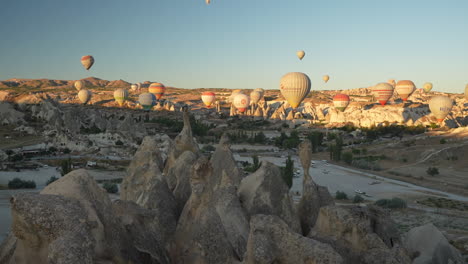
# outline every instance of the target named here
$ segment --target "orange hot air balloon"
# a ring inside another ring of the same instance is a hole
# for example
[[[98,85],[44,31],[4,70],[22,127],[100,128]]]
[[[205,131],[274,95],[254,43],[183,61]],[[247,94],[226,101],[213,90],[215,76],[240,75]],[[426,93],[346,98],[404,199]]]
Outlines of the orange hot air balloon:
[[[211,92],[203,92],[201,96],[201,98],[203,102],[206,106],[208,108],[210,108],[212,104],[215,100],[215,93]]]
[[[416,90],[415,86],[413,82],[409,80],[400,80],[402,81],[398,81],[395,87],[395,90],[403,101],[407,101],[408,97]]]
[[[394,88],[391,84],[387,83],[379,83],[372,88],[372,92],[375,97],[379,102],[381,105],[385,105],[388,100],[390,99],[393,94]]]
[[[92,67],[94,63],[94,59],[93,56],[89,55],[88,55],[81,57],[81,62],[85,69],[88,70]]]
[[[156,82],[151,84],[148,89],[149,92],[155,95],[155,97],[159,100],[164,94],[166,89],[164,85],[162,83],[158,83]]]
[[[339,111],[344,112],[347,107],[348,106],[350,101],[350,97],[348,95],[344,94],[336,94],[333,98],[333,103],[336,109],[341,110]]]

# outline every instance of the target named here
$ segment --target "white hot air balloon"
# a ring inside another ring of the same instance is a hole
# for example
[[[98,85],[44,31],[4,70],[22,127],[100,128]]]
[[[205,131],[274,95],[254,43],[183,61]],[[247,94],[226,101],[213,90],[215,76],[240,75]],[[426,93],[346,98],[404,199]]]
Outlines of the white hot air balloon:
[[[433,96],[429,101],[429,108],[432,114],[436,117],[438,122],[442,122],[452,109],[453,105],[453,100],[446,96]]]
[[[237,108],[238,111],[242,113],[248,108],[250,103],[250,99],[249,96],[246,95],[241,93],[237,93],[239,94],[236,94],[233,101],[233,105]]]
[[[392,97],[394,90],[394,86],[388,83],[380,83],[372,87],[372,92],[377,101],[382,105],[385,105],[388,100]]]
[[[253,90],[261,93],[261,98],[263,98],[265,93],[264,89],[260,88],[257,88]]]
[[[291,72],[283,76],[280,81],[280,89],[281,93],[291,106],[293,108],[297,108],[303,100],[309,93],[311,88],[311,82],[309,78],[306,74],[298,72]]]
[[[203,92],[201,96],[202,101],[208,109],[209,108],[210,108],[212,104],[215,100],[216,99],[215,94],[216,93],[210,92]]]
[[[84,89],[83,89],[78,92],[78,98],[83,104],[87,104],[90,100],[92,96],[92,95],[91,91]]]
[[[125,89],[118,89],[114,91],[114,97],[115,101],[120,105],[118,106],[123,106],[124,102],[128,99],[128,91]]]
[[[305,54],[306,53],[302,50],[296,52],[297,57],[301,60],[304,58]]]
[[[251,103],[256,104],[259,102],[262,96],[262,94],[258,91],[252,91],[250,94],[250,99]]]
[[[235,90],[234,89],[229,97],[228,102],[231,102],[232,103],[234,99],[237,94],[242,93],[242,90],[238,89]]]
[[[80,80],[79,80],[74,83],[75,89],[79,91],[84,88],[84,83]]]
[[[132,92],[133,91],[137,91],[138,89],[138,85],[136,84],[132,84],[131,87]]]

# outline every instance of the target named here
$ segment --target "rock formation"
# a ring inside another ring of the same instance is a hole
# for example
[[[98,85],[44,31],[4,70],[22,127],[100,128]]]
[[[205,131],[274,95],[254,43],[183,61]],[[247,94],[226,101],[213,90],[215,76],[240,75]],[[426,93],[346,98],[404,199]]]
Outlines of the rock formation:
[[[346,261],[346,263],[361,263],[365,264],[378,263],[396,264],[411,263],[406,251],[401,247],[400,238],[398,231],[388,215],[383,210],[373,206],[366,208],[354,207],[350,208],[346,208],[335,206],[327,206],[321,208],[315,225],[308,237],[313,238],[331,245]]]
[[[232,180],[236,186],[238,186],[243,177],[243,174],[237,166],[237,164],[230,149],[229,137],[225,134],[223,134],[217,147],[210,160],[213,167],[213,172],[214,178],[209,182],[214,186],[220,182],[218,181],[222,178],[218,175],[222,175],[223,170]]]
[[[240,185],[238,192],[242,205],[246,210],[249,215],[261,214],[270,215],[275,215],[282,219],[285,222],[296,232],[301,233],[299,220],[291,198],[289,194],[289,189],[288,187],[282,178],[280,169],[272,163],[264,161],[261,166],[257,171],[243,179]]]
[[[413,228],[404,235],[403,242],[404,246],[408,251],[411,256],[416,256],[413,261],[414,264],[422,264],[429,263],[436,264],[449,263],[458,264],[465,263],[459,251],[452,246],[443,235],[433,224],[430,223],[425,225]]]
[[[248,241],[246,258],[244,261],[245,264],[262,264],[275,263],[279,264],[300,263],[311,263],[324,264],[343,263],[341,256],[334,251],[330,246],[314,240],[301,236],[291,229],[286,223],[276,216],[268,215],[255,215],[251,217],[250,226],[250,232]]]

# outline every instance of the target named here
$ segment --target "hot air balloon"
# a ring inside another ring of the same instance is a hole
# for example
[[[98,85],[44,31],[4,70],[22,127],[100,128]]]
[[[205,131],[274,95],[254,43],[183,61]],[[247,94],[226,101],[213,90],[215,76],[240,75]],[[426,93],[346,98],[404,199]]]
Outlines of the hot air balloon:
[[[262,94],[258,91],[252,91],[250,94],[250,99],[253,104],[257,104],[260,100],[262,96]]]
[[[432,113],[437,119],[438,122],[442,122],[452,109],[453,105],[453,100],[446,96],[433,96],[429,101],[429,108]]]
[[[423,89],[425,93],[429,93],[432,89],[433,88],[433,84],[429,82],[424,84]]]
[[[413,82],[409,80],[401,80],[399,81],[398,81],[395,87],[395,90],[403,101],[407,101],[408,97],[415,91],[415,86]]]
[[[280,89],[281,93],[291,106],[293,108],[297,108],[303,100],[309,93],[311,88],[311,82],[309,78],[306,74],[298,72],[291,72],[283,76],[280,81]]]
[[[88,55],[81,57],[81,62],[85,69],[88,70],[91,68],[94,63],[94,59],[93,56],[89,55]]]
[[[166,89],[164,85],[160,83],[152,83],[149,87],[148,91],[153,94],[154,94],[157,99],[159,100],[164,94]]]
[[[299,59],[302,60],[305,55],[305,52],[302,50],[298,51],[297,50],[296,54]]]
[[[324,75],[322,78],[325,83],[327,83],[329,81],[330,77],[328,75]]]
[[[242,113],[248,108],[250,103],[250,99],[249,96],[246,95],[241,93],[237,93],[239,94],[236,94],[233,101],[233,105],[237,108],[238,111]]]
[[[126,89],[122,89],[122,88],[114,91],[114,98],[119,105],[121,107],[128,98],[128,91]]]
[[[260,88],[257,88],[253,90],[261,93],[261,94],[262,99],[265,93],[264,89]]]
[[[465,88],[465,99],[468,100],[468,83]]]
[[[396,86],[396,81],[393,79],[388,79],[390,80],[386,81],[394,87]]]
[[[242,90],[238,89],[235,90],[234,89],[229,97],[229,102],[230,102],[232,103],[234,99],[234,98],[237,94],[242,93]]]
[[[203,102],[206,106],[208,108],[210,108],[212,103],[215,101],[215,93],[211,92],[203,92],[201,96],[201,98]]]
[[[92,96],[92,95],[91,91],[84,89],[83,89],[78,92],[78,96],[79,100],[84,104],[87,104],[90,100]]]
[[[206,0],[206,4],[209,5],[211,1],[210,0]]]
[[[84,83],[80,80],[79,80],[75,82],[74,85],[76,89],[76,90],[80,91],[84,86]]]
[[[388,100],[389,99],[390,99],[393,94],[394,88],[395,87],[388,83],[379,83],[372,88],[372,92],[375,97],[379,102],[381,105],[385,105]]]
[[[156,101],[156,97],[151,93],[144,93],[139,95],[139,103],[143,108],[145,110],[149,111],[155,105]]]
[[[348,95],[344,94],[336,94],[333,98],[333,103],[336,109],[341,110],[339,111],[344,112],[347,107],[348,106],[350,101],[350,97]]]
[[[138,85],[136,84],[132,84],[131,87],[132,92],[133,91],[137,91],[138,89]]]

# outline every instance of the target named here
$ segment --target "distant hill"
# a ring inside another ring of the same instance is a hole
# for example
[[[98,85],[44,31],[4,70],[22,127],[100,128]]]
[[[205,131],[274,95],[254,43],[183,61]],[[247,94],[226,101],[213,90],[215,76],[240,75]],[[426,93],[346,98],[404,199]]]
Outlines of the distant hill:
[[[66,88],[73,87],[75,80],[62,80],[40,79],[24,79],[12,78],[4,81],[0,81],[0,89],[17,88],[31,88],[35,89],[56,87],[57,88],[62,87]],[[122,80],[116,80],[112,81],[104,80],[94,77],[90,77],[83,79],[81,79],[85,84],[86,87],[92,87],[125,88],[130,88],[130,83],[126,81]]]

